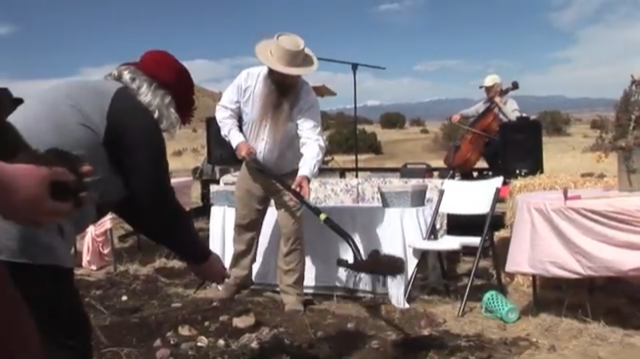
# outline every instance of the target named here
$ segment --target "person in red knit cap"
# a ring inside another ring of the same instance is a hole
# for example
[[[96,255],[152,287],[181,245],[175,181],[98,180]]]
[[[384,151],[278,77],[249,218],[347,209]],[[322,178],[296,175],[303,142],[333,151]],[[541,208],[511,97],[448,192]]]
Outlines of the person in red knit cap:
[[[74,281],[74,259],[71,252],[76,236],[110,211],[128,223],[136,232],[176,253],[199,278],[214,283],[223,283],[229,275],[219,256],[212,252],[200,239],[188,212],[179,203],[172,188],[163,133],[172,132],[191,121],[195,106],[193,80],[187,68],[170,53],[160,50],[144,52],[139,60],[122,64],[102,79],[70,81],[55,85],[30,98],[7,119],[32,147],[41,150],[56,148],[76,154],[94,171],[88,183],[87,202],[63,220],[54,224],[35,227],[25,226],[0,218],[0,257],[35,322],[48,359],[93,359],[91,324]]]

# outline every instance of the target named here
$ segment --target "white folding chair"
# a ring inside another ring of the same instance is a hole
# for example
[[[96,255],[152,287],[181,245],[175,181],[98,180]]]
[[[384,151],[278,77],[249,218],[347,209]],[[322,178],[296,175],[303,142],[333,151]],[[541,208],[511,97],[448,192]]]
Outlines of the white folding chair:
[[[433,232],[433,225],[439,213],[451,214],[464,216],[481,215],[486,215],[482,236],[465,236],[445,235],[434,240],[430,239],[420,242],[409,243],[410,246],[417,250],[428,251],[437,251],[441,269],[444,269],[441,251],[458,251],[465,247],[477,247],[477,251],[464,296],[459,308],[458,317],[463,314],[485,244],[488,238],[491,249],[494,268],[496,272],[499,289],[504,294],[500,270],[497,260],[493,236],[489,236],[489,226],[499,198],[500,189],[504,180],[502,176],[483,180],[445,180],[443,184],[430,221],[429,230]],[[407,291],[407,295],[415,278],[415,269],[410,279]],[[442,270],[443,278],[446,282],[445,273]]]

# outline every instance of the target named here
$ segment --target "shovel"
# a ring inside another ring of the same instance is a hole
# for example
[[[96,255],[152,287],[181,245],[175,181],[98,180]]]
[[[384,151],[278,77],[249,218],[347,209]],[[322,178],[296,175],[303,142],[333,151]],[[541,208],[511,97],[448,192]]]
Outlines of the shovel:
[[[345,242],[346,242],[353,254],[354,259],[352,263],[344,259],[337,259],[337,266],[359,273],[384,276],[397,276],[405,272],[405,260],[399,257],[383,254],[379,250],[374,250],[365,258],[352,236],[319,208],[310,203],[304,196],[294,189],[280,176],[274,173],[256,159],[252,159],[247,164],[252,166],[279,185],[283,189],[290,194],[302,205],[312,213],[326,226]]]

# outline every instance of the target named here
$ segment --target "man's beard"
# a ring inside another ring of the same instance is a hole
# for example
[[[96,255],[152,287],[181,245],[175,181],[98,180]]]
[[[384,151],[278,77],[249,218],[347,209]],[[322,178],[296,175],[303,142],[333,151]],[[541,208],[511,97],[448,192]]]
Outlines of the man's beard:
[[[266,78],[260,96],[259,104],[260,108],[255,119],[256,122],[250,135],[252,141],[256,141],[263,135],[264,131],[268,129],[267,135],[270,141],[278,142],[287,125],[292,119],[293,106],[295,101],[295,88],[285,88],[277,86],[268,78]]]

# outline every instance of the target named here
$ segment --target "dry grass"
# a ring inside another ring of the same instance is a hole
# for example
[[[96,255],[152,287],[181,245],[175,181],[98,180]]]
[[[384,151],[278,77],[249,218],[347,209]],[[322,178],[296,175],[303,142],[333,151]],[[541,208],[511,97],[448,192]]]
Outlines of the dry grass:
[[[368,130],[376,132],[383,146],[384,154],[379,156],[362,154],[359,159],[360,166],[382,166],[397,167],[406,162],[427,162],[434,166],[443,166],[442,160],[445,152],[439,149],[434,149],[433,141],[438,125],[433,123],[428,123],[430,134],[421,134],[419,128],[407,128],[403,130],[384,130],[376,125],[362,126]],[[596,136],[596,132],[590,129],[586,120],[573,126],[570,137],[549,137],[544,139],[544,158],[545,172],[551,174],[576,174],[587,172],[604,173],[608,175],[615,175],[615,158],[610,158],[601,163],[597,163],[595,154],[589,153],[582,153],[582,150],[593,142]],[[183,129],[173,139],[168,139],[167,143],[169,160],[172,170],[177,171],[188,171],[193,167],[199,165],[205,153],[204,128],[201,126],[195,130],[191,128]],[[353,156],[336,155],[332,166],[339,167],[350,167],[354,165]]]

